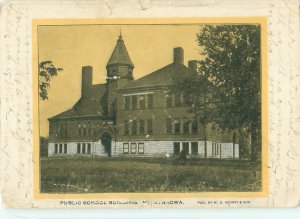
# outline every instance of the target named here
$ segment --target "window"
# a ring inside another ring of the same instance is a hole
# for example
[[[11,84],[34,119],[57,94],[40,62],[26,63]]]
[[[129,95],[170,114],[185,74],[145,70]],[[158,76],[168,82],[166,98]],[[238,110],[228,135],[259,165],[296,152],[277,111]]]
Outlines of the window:
[[[147,133],[149,134],[153,134],[153,123],[152,119],[148,119],[147,122]]]
[[[59,153],[62,153],[63,148],[62,144],[59,144]]]
[[[176,93],[175,96],[175,106],[177,107],[181,106],[181,94],[180,93]]]
[[[139,97],[139,103],[140,109],[145,109],[145,97],[146,96],[142,95],[140,96]]]
[[[220,153],[220,146],[219,148],[220,144],[213,142],[212,145],[212,155],[219,155]]]
[[[189,120],[186,118],[184,118],[183,121],[183,132],[184,134],[188,134],[189,132]]]
[[[65,137],[67,137],[67,133],[68,135],[67,130],[67,124],[65,124],[65,129],[64,130],[65,134],[64,132]]]
[[[128,154],[129,152],[129,144],[127,143],[123,143],[123,152],[124,154]]]
[[[137,109],[137,96],[132,96],[132,109]]]
[[[153,94],[148,94],[148,107],[149,109],[153,108]]]
[[[174,124],[175,128],[174,126],[174,130],[175,134],[180,134],[180,120],[179,119],[175,119]]]
[[[130,108],[130,96],[125,96],[124,99],[124,108],[125,110],[129,110]]]
[[[178,142],[174,142],[173,147],[174,145],[174,154],[180,154],[180,143]]]
[[[182,144],[182,148],[183,152],[186,152],[184,153],[189,154],[189,143],[187,142],[183,142]]]
[[[134,154],[136,153],[137,146],[136,143],[131,143],[131,153]]]
[[[139,123],[139,134],[144,134],[144,120],[140,120]]]
[[[137,122],[138,121],[134,120],[132,122],[132,135],[136,135],[137,133]]]
[[[83,128],[83,136],[86,136],[86,125],[84,125]]]
[[[66,155],[67,151],[67,144],[65,142],[64,147],[64,152]]]
[[[124,123],[124,135],[129,135],[129,125],[128,120],[125,120]]]
[[[91,154],[91,143],[88,143],[87,146],[87,153],[90,154]]]
[[[77,143],[77,154],[80,154],[81,152],[81,144],[79,143]]]
[[[138,153],[140,154],[144,154],[144,143],[138,143]]]
[[[82,143],[82,152],[83,154],[86,153],[86,143]]]
[[[79,123],[78,128],[78,135],[81,136],[81,125]]]
[[[191,153],[195,155],[199,154],[198,153],[198,142],[191,142]]]
[[[197,134],[198,132],[198,119],[196,118],[194,118],[192,122],[192,132],[193,134]]]
[[[58,153],[58,144],[55,144],[55,146],[54,153]]]
[[[166,107],[168,108],[172,107],[172,96],[171,95],[167,93],[166,96]]]
[[[171,118],[167,118],[166,121],[166,133],[170,134],[172,131],[172,119]]]
[[[193,95],[192,94],[184,93],[183,97],[184,105],[187,106],[191,107],[193,103]]]
[[[64,137],[64,125],[61,125],[61,129],[60,127],[59,131],[60,129],[60,133],[59,133],[61,137]]]
[[[88,136],[91,136],[91,124],[89,122],[88,127]]]

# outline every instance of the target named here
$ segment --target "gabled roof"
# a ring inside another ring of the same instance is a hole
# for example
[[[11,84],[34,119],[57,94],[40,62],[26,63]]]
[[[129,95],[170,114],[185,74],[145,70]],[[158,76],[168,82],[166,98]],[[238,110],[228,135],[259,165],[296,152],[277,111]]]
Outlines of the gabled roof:
[[[104,100],[107,94],[106,84],[98,84],[92,86],[92,91],[91,89],[90,95],[87,99],[81,98],[80,98],[74,106],[70,109],[64,112],[50,118],[49,119],[49,120],[53,120],[63,118],[74,118],[78,117],[99,116],[105,116],[106,105],[106,101]]]
[[[132,67],[134,67],[134,65],[128,53],[125,45],[121,35],[120,35],[116,45],[110,58],[108,62],[106,67],[110,66],[111,65],[128,65]]]
[[[138,88],[146,87],[167,86],[173,84],[176,80],[192,76],[192,73],[190,69],[184,65],[180,63],[172,63],[143,77],[137,80],[133,81],[127,85],[119,89],[120,90],[124,90]]]

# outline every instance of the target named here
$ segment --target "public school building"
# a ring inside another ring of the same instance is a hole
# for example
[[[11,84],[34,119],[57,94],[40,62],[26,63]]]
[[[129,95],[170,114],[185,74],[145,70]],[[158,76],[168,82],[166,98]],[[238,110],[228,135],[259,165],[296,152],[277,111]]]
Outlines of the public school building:
[[[238,140],[231,132],[218,130],[212,123],[205,126],[201,125],[198,118],[189,112],[194,99],[179,93],[172,93],[169,88],[177,80],[195,74],[196,60],[189,61],[188,66],[184,66],[184,52],[182,48],[174,48],[173,55],[173,62],[135,81],[133,75],[134,65],[127,51],[121,34],[106,66],[107,83],[93,85],[92,80],[93,70],[91,66],[82,66],[82,76],[81,97],[72,108],[53,117],[49,118],[49,135],[48,156],[101,156],[116,157],[120,156],[131,157],[169,157],[184,151],[189,157],[210,158],[227,158],[232,159],[239,158],[239,147]]]

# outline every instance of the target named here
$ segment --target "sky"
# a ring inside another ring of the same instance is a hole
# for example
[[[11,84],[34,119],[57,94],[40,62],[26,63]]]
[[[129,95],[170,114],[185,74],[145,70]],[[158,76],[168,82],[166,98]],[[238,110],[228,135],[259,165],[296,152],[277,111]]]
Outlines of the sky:
[[[133,77],[137,79],[169,64],[173,61],[173,48],[181,46],[184,50],[184,63],[187,65],[188,60],[200,59],[199,48],[196,39],[196,34],[200,31],[201,25],[189,25],[185,24],[179,25],[100,25],[38,26],[38,62],[52,60],[55,66],[63,68],[63,71],[51,79],[50,86],[48,90],[48,100],[43,101],[39,99],[40,136],[48,137],[48,123],[47,119],[71,108],[80,97],[81,87],[81,67],[88,65],[93,66],[93,84],[105,83],[106,71],[106,65],[110,57],[115,46],[120,33],[121,33],[128,52],[134,64]]]

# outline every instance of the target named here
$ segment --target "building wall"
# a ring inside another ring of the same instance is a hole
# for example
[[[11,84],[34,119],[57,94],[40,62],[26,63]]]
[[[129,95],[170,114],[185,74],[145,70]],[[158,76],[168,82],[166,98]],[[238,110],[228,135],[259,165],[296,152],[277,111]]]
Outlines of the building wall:
[[[92,141],[99,140],[101,136],[100,135],[103,131],[103,130],[107,128],[109,121],[105,121],[98,118],[81,119],[79,118],[77,119],[65,119],[53,120],[49,122],[50,126],[49,131],[49,141],[54,142],[58,142],[62,141],[66,142],[85,141]]]
[[[108,156],[108,154],[105,150],[105,148],[101,143],[100,141],[96,142],[50,142],[48,145],[48,156],[51,157],[71,156]],[[91,150],[89,154],[87,147],[89,143],[91,146]],[[78,144],[80,144],[80,153],[78,153],[77,148],[78,148]],[[55,150],[55,145],[59,146],[58,147],[58,151],[56,153]],[[67,150],[65,153],[64,147],[65,143],[67,146]],[[62,145],[62,151],[61,153],[59,149],[60,145]],[[83,152],[83,144],[85,144],[85,149]]]
[[[179,143],[180,145],[180,152],[183,148],[183,143],[189,143],[189,149],[187,155],[188,157],[192,157],[205,158],[205,141],[197,141],[197,146],[198,150],[197,154],[192,154],[192,141],[119,141],[117,142],[113,142],[112,149],[112,156],[115,157],[123,157],[121,156],[128,157],[167,157],[174,156],[174,142]],[[207,142],[207,158],[214,158],[218,159],[223,158],[239,158],[238,153],[233,154],[233,144],[227,143],[223,143]],[[219,151],[218,153],[212,148],[214,143],[219,146]],[[143,151],[139,151],[139,145],[143,143]],[[238,151],[238,143],[235,146],[235,151]],[[136,149],[132,151],[132,146]]]

